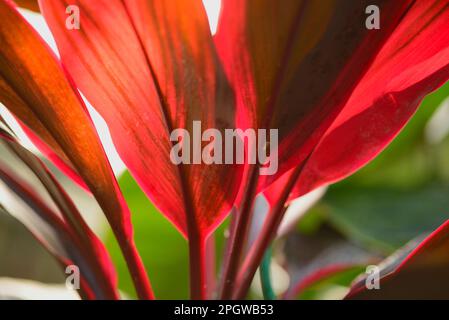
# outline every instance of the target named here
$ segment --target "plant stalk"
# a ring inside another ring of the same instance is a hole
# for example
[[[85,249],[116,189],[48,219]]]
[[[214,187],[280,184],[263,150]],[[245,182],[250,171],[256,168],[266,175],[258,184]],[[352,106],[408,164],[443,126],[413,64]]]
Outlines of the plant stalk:
[[[115,232],[113,227],[114,232],[123,255],[126,262],[138,297],[142,300],[154,300],[154,294],[147,274],[143,263],[135,245],[134,241],[132,237],[127,238],[125,235],[125,237],[119,232]]]
[[[229,259],[225,258],[225,265],[223,271],[221,299],[231,299],[235,286],[235,281],[237,277],[239,266],[242,259],[248,234],[249,227],[251,222],[253,204],[257,191],[258,173],[256,165],[250,168],[249,178],[249,182],[245,191],[244,196],[245,201],[241,213],[237,212],[232,218],[237,220],[231,224],[235,225],[231,230],[231,234],[229,240]]]
[[[213,232],[207,239],[205,245],[206,251],[205,255],[206,263],[207,276],[206,280],[207,296],[208,299],[215,299],[216,289],[216,247],[215,236]]]
[[[189,235],[189,253],[190,275],[190,296],[192,300],[203,300],[207,299],[207,295],[208,291],[207,286],[207,277],[208,273],[207,271],[206,248],[206,243],[205,238],[199,235],[194,237],[190,232]]]
[[[207,236],[202,231],[196,220],[195,209],[192,200],[193,198],[187,183],[187,178],[186,167],[180,165],[179,170],[181,178],[181,185],[183,193],[184,205],[186,217],[187,230],[189,249],[190,298],[193,300],[203,300],[207,299],[207,268],[206,245]]]
[[[259,265],[261,264],[264,254],[276,235],[277,230],[284,216],[286,210],[285,203],[287,202],[289,195],[295,184],[302,170],[303,166],[298,166],[292,173],[283,191],[275,205],[271,209],[262,228],[261,232],[254,243],[244,261],[237,279],[239,286],[232,297],[234,299],[243,299],[246,295]]]

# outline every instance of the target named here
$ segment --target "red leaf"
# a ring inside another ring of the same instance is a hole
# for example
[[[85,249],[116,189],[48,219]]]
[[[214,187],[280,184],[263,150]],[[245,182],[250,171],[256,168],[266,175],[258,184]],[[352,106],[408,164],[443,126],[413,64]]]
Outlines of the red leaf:
[[[422,241],[418,240],[411,243],[387,259],[379,265],[380,279],[380,289],[376,290],[367,290],[365,285],[366,281],[365,277],[355,283],[346,298],[349,299],[447,299],[449,296],[449,256],[447,253],[449,249],[449,220],[441,226]]]
[[[0,92],[3,104],[7,106],[14,106],[14,112],[16,115],[18,121],[28,136],[44,155],[45,155],[50,159],[65,173],[81,186],[86,189],[88,188],[77,173],[67,156],[52,135],[38,118],[34,114],[30,112],[26,101],[24,101],[12,87],[0,77]]]
[[[6,106],[24,123],[43,139],[52,141],[49,145],[58,150],[62,150],[77,168],[96,195],[106,208],[115,209],[110,211],[119,212],[123,211],[114,200],[121,198],[113,195],[118,193],[115,180],[111,172],[98,138],[82,103],[51,53],[38,36],[20,16],[20,15],[2,0],[0,5],[3,21],[0,31],[0,38],[3,44],[0,50],[2,76],[1,97]],[[12,91],[20,100],[20,104],[7,98]],[[3,90],[7,86],[10,90]]]
[[[44,15],[55,37],[64,64],[74,78],[82,92],[108,123],[113,140],[121,157],[137,181],[159,209],[166,215],[183,234],[187,235],[188,218],[205,237],[229,212],[239,186],[240,172],[229,165],[196,165],[175,166],[170,159],[171,142],[169,138],[171,131],[176,128],[186,128],[192,135],[192,122],[200,119],[203,128],[234,128],[232,95],[218,67],[206,15],[200,1],[162,1],[76,0],[69,3],[79,6],[81,14],[81,30],[67,30],[65,26],[67,1],[52,1],[42,0],[40,4]]]
[[[412,116],[425,96],[449,80],[449,33],[441,31],[449,29],[449,1],[416,1],[382,49],[369,70],[357,86],[343,110],[326,133],[306,164],[300,177],[296,188],[290,197],[294,198],[319,186],[340,180],[357,170],[381,152],[398,133]]]
[[[375,1],[383,14],[382,30],[368,30],[365,26],[367,17],[365,10],[373,1],[319,1],[278,1],[266,0],[256,1],[224,0],[215,43],[226,73],[236,94],[237,106],[237,125],[242,128],[269,129],[278,130],[279,140],[277,149],[270,150],[272,162],[278,156],[279,168],[275,174],[258,177],[259,167],[249,174],[249,186],[244,193],[245,202],[239,215],[235,234],[231,235],[231,241],[238,242],[244,241],[250,214],[250,207],[255,191],[262,191],[289,170],[296,167],[301,168],[320,139],[345,104],[355,86],[367,70],[378,52],[399,22],[401,17],[408,8],[411,1]],[[222,298],[230,298],[235,276],[242,253],[236,249],[224,271]],[[239,273],[243,284],[235,296],[244,297],[256,264],[252,263],[250,271]],[[262,241],[257,242],[257,258],[261,257]],[[271,215],[268,220],[278,223],[280,219]],[[268,226],[265,230],[270,233],[277,231]],[[276,145],[270,140],[270,149]],[[297,172],[292,177],[296,180]],[[281,194],[280,199],[286,198]],[[271,236],[263,234],[265,238]]]
[[[39,8],[38,1],[36,0],[13,0],[18,6],[32,11],[39,12]]]
[[[68,160],[64,160],[65,156],[61,157],[54,150],[58,150],[59,148],[57,144],[55,144],[55,148],[50,147],[37,135],[25,125],[21,123],[21,127],[33,143],[42,153],[42,154],[54,164],[64,173],[70,178],[79,186],[85,190],[86,192],[90,192],[88,187],[83,180],[75,170]],[[52,136],[49,136],[50,141]]]
[[[275,175],[263,177],[259,184],[259,189],[263,189],[291,168],[297,166],[305,160],[348,99],[355,86],[367,70],[376,55],[412,1],[328,1],[324,2],[308,1],[256,1],[224,0],[221,19],[219,23],[216,41],[218,52],[237,95],[239,126],[243,127],[279,129],[279,170]],[[382,14],[382,28],[378,30],[368,30],[365,26],[365,20],[368,16],[365,12],[367,5],[377,4]]]
[[[139,295],[148,299],[153,296],[142,264],[134,246],[129,210],[120,191],[95,130],[80,97],[51,51],[37,34],[8,2],[0,0],[0,11],[2,22],[0,29],[0,71],[0,99],[12,113],[50,146],[56,143],[79,174],[92,192],[108,219],[127,258],[135,282],[139,288]],[[11,99],[12,92],[19,99]]]

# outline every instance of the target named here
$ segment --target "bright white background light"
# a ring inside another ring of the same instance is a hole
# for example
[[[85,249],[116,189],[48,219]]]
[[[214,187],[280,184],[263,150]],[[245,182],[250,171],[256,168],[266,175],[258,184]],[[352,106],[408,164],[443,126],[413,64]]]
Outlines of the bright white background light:
[[[203,0],[203,4],[205,8],[206,12],[208,16],[211,32],[213,34],[217,33],[216,32],[219,18],[221,6],[221,0]]]

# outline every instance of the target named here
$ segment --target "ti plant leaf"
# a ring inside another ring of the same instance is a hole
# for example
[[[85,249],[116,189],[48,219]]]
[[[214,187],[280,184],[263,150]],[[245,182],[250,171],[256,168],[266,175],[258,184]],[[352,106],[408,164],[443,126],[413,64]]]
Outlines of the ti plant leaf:
[[[449,249],[449,219],[427,237],[422,236],[404,247],[388,258],[382,263],[378,265],[378,273],[373,273],[356,281],[347,296],[347,299],[449,299],[449,256],[447,253]],[[379,279],[378,287],[374,288],[370,286],[371,291],[367,289],[366,283],[374,284]]]
[[[134,246],[129,210],[126,205],[97,134],[83,102],[71,79],[54,55],[37,33],[24,19],[10,1],[0,0],[0,13],[2,20],[0,27],[0,70],[0,101],[23,123],[31,130],[64,161],[73,167],[88,187],[103,210],[117,237],[130,268],[139,296],[148,299],[154,297],[143,265]]]
[[[6,201],[2,209],[16,218],[25,225],[45,248],[52,253],[63,266],[75,265],[79,268],[82,286],[81,293],[84,298],[95,299],[117,299],[118,295],[115,271],[108,254],[103,245],[87,225],[71,200],[50,172],[38,158],[19,144],[15,138],[4,131],[0,131],[0,135],[3,144],[7,146],[18,159],[23,161],[43,185],[53,201],[57,211],[43,198],[26,182],[15,174],[4,162],[0,160],[0,179],[2,183],[2,193],[9,196],[10,201]]]

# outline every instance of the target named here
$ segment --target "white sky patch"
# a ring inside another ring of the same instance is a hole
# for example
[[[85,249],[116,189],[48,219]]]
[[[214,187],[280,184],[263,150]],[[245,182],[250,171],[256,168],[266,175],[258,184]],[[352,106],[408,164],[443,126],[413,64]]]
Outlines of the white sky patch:
[[[126,170],[126,166],[120,157],[115,147],[108,127],[105,121],[102,117],[83,96],[84,101],[88,109],[90,115],[98,133],[104,149],[106,153],[114,173],[118,176]]]
[[[80,300],[80,298],[76,291],[72,289],[68,289],[65,285],[40,283],[40,282],[24,279],[2,277],[0,280],[0,298],[2,299],[39,300]]]
[[[203,0],[203,4],[205,8],[209,21],[209,23],[212,35],[216,34],[221,7],[221,0]]]

